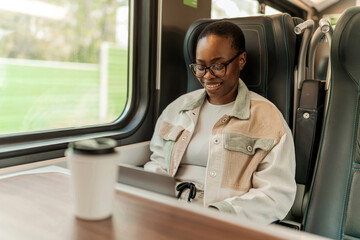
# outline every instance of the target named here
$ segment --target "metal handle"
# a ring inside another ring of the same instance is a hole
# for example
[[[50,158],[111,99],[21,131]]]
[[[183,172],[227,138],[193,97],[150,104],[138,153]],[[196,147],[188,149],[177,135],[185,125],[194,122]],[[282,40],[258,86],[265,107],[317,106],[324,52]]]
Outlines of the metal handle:
[[[331,30],[332,30],[331,24],[330,23],[327,19],[323,18],[321,20],[320,18],[319,24],[320,28],[323,33],[326,33],[330,31]]]
[[[297,25],[296,27],[295,25],[294,32],[299,35],[300,34],[304,32],[305,30],[305,29],[309,28],[313,28],[314,24],[314,21],[310,19],[306,21]]]

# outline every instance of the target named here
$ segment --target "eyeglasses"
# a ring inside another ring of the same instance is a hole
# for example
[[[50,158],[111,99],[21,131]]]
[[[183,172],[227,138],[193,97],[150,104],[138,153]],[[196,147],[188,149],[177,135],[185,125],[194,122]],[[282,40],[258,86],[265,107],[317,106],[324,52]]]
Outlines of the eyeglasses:
[[[225,76],[226,72],[226,67],[238,57],[242,52],[243,51],[239,51],[234,57],[227,62],[225,63],[216,63],[211,65],[207,67],[200,64],[193,63],[189,65],[190,68],[192,72],[197,78],[201,78],[202,77],[206,74],[206,70],[209,69],[210,73],[214,76],[219,78]]]

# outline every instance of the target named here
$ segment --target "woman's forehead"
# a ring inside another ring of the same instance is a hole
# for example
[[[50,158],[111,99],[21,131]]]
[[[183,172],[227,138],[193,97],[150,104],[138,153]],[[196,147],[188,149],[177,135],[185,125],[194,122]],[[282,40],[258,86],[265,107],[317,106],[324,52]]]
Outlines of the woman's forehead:
[[[236,50],[232,48],[232,39],[229,37],[225,37],[214,35],[209,35],[200,39],[198,42],[196,50],[196,58],[203,58],[222,57],[226,58],[230,55],[232,55],[235,51]]]
[[[223,45],[227,47],[231,48],[233,39],[229,36],[221,36],[210,34],[212,35],[207,35],[207,36],[202,38],[198,41],[197,48],[200,47],[206,46],[211,47],[219,47],[219,45]]]

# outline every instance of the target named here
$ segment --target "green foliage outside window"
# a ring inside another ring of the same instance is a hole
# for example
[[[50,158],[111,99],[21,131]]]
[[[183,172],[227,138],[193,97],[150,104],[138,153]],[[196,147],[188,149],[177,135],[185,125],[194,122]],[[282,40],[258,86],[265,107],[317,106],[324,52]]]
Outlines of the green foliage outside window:
[[[113,121],[121,115],[127,101],[128,77],[128,50],[127,45],[119,41],[119,36],[127,39],[127,22],[118,22],[128,16],[120,16],[128,10],[128,0],[44,0],[40,2],[59,7],[67,13],[63,19],[54,19],[38,16],[31,13],[21,13],[0,9],[0,134],[4,134],[51,129],[94,125]],[[105,85],[107,96],[101,96],[104,92]],[[107,44],[109,48],[102,48]]]

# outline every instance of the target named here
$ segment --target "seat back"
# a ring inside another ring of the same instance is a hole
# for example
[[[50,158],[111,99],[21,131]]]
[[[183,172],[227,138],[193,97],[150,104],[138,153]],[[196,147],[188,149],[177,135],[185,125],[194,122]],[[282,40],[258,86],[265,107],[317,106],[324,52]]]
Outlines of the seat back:
[[[245,67],[240,76],[249,89],[265,97],[275,104],[282,113],[288,124],[292,126],[293,108],[292,102],[293,100],[293,91],[294,73],[297,57],[296,55],[299,44],[298,39],[294,32],[294,21],[297,23],[302,20],[292,18],[289,14],[276,14],[278,15],[224,19],[238,25],[244,32],[246,44],[247,60]],[[197,40],[200,33],[208,24],[220,20],[206,19],[202,19],[194,22],[189,28],[185,37],[184,48],[184,55],[187,66],[195,60],[195,55]],[[187,91],[191,91],[202,87],[193,75],[188,67],[188,86]]]
[[[331,38],[333,30],[329,21],[322,19],[319,22],[319,26],[313,34],[314,20],[308,20],[295,27],[298,34],[303,34],[299,57],[299,67],[297,77],[295,80],[294,103],[294,107],[296,112],[293,130],[296,158],[296,171],[297,193],[295,201],[287,220],[294,220],[300,227],[307,204],[308,197],[319,147],[319,140],[321,135],[323,120],[323,113],[326,106],[328,94],[327,88],[329,79],[331,74],[328,70],[324,77],[325,82],[315,79],[314,69],[315,63],[315,54],[318,46],[321,39],[326,38],[327,43],[331,43]]]
[[[332,36],[331,53],[331,77],[329,103],[320,144],[320,149],[308,206],[304,223],[304,230],[313,233],[335,239],[360,239],[360,150],[359,146],[360,88],[360,44],[360,7],[354,7],[346,10],[339,20]]]

